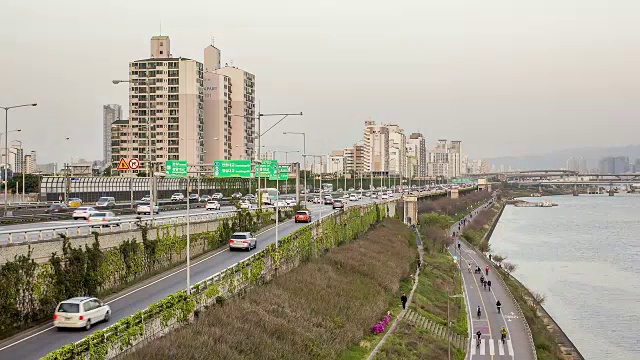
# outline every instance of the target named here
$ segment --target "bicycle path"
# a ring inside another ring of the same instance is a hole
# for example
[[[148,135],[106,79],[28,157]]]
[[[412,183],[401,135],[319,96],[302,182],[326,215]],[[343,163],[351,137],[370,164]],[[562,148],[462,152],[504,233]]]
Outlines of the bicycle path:
[[[471,339],[467,359],[505,359],[534,360],[535,356],[532,349],[524,319],[520,315],[515,303],[502,282],[495,273],[485,257],[462,241],[456,239],[454,245],[449,249],[452,255],[457,255],[464,284],[467,306],[471,327]],[[466,227],[472,218],[468,215],[460,221],[460,228],[455,234]],[[492,282],[491,289],[485,288],[480,281],[481,275]],[[500,331],[503,326],[507,331],[506,341],[502,344]],[[501,312],[498,313],[496,303],[499,299],[501,303]],[[476,267],[480,267],[482,272],[480,275],[473,272]],[[478,331],[482,332],[479,344],[476,335]],[[481,308],[481,316],[477,316],[477,307]],[[469,215],[476,215],[480,210],[476,210]],[[489,266],[488,276],[484,270]],[[456,223],[451,233],[458,228]],[[472,266],[468,271],[468,264]]]

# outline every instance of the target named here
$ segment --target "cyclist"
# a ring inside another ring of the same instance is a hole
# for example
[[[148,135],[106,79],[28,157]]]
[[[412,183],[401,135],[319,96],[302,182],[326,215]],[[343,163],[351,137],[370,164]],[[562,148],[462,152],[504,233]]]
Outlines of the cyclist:
[[[507,331],[503,326],[501,329],[501,340],[504,345],[504,343],[506,338],[507,332]]]
[[[481,310],[479,305],[477,308],[477,314],[478,320],[481,316]]]
[[[470,263],[466,263],[468,264],[468,272],[471,273],[471,264]]]
[[[479,347],[481,342],[481,336],[482,334],[480,330],[479,329],[476,333],[477,338],[477,342],[476,346]]]
[[[496,304],[498,313],[502,312],[501,311],[501,303],[498,299]]]

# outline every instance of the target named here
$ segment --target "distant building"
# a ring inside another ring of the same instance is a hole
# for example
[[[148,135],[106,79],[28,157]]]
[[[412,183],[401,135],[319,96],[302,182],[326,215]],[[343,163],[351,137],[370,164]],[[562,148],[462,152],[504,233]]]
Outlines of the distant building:
[[[56,174],[58,170],[58,167],[56,163],[49,163],[45,164],[37,164],[36,166],[36,170],[35,172],[43,174]]]
[[[32,155],[28,154],[24,156],[24,169],[26,174],[30,174],[34,173],[36,169],[35,166],[36,165],[34,160],[33,159]]]
[[[414,171],[414,177],[426,177],[427,175],[428,151],[427,153],[426,142],[425,137],[420,133],[411,133],[407,142],[408,156],[411,156],[415,158],[414,162],[417,167]]]
[[[572,157],[567,160],[567,164],[566,166],[567,170],[572,171],[579,171],[579,165],[578,160],[574,157]]]
[[[327,156],[327,173],[334,173],[339,176],[343,176],[345,172],[345,155],[344,157],[345,150],[336,150]]]
[[[619,156],[617,157],[607,157],[600,159],[598,169],[600,174],[622,174],[630,172],[630,164],[629,157],[625,156]]]
[[[428,176],[433,177],[441,177],[449,179],[457,177],[463,174],[462,169],[462,161],[463,157],[462,150],[462,145],[461,141],[451,141],[450,143],[445,139],[439,139],[436,143],[434,148],[429,153],[428,172]]]
[[[260,160],[276,160],[275,155],[275,151],[262,151],[260,155]]]
[[[384,125],[378,125],[373,121],[366,121],[363,135],[364,157],[365,172],[384,173],[389,172],[389,128]]]
[[[635,173],[640,173],[640,158],[638,159],[636,159],[633,167],[634,168],[633,171]]]
[[[117,120],[122,119],[122,110],[121,105],[115,104],[108,104],[103,106],[103,160],[104,164],[111,164],[111,125]]]

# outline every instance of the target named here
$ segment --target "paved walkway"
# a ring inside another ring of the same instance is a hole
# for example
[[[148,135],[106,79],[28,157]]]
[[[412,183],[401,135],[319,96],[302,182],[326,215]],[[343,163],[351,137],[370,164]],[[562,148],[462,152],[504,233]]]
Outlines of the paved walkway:
[[[486,257],[463,241],[457,239],[454,245],[449,248],[452,255],[456,255],[463,261],[459,261],[464,284],[465,296],[471,321],[471,339],[467,359],[504,359],[535,360],[535,355],[532,350],[527,326],[514,300],[502,280],[496,273]],[[476,210],[453,226],[452,235],[455,230],[456,235],[468,225],[480,210]],[[492,282],[490,289],[484,287],[480,280],[481,276]],[[507,331],[506,341],[502,344],[500,331],[503,326]],[[501,313],[497,312],[496,301],[501,301]],[[473,272],[476,267],[480,267],[482,271],[480,275]],[[476,334],[479,330],[482,333],[478,344]],[[477,316],[477,307],[481,309],[481,316]],[[486,270],[489,265],[488,276]],[[471,270],[467,269],[470,263]]]

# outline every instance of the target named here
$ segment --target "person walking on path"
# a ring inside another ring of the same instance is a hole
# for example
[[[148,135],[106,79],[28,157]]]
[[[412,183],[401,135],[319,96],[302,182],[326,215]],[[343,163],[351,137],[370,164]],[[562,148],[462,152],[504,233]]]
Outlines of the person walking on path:
[[[493,255],[489,254],[489,260],[492,261],[492,256]]]
[[[489,279],[487,282],[488,290],[491,291],[491,282]]]
[[[403,310],[405,310],[406,309],[407,297],[405,293],[403,291],[401,294],[401,299],[400,297],[401,301]]]
[[[488,264],[485,269],[485,272],[488,277],[489,268]]]

